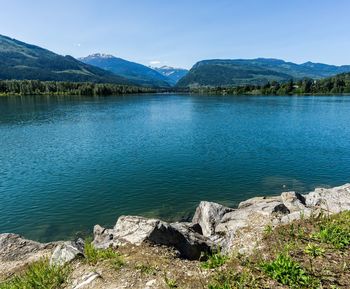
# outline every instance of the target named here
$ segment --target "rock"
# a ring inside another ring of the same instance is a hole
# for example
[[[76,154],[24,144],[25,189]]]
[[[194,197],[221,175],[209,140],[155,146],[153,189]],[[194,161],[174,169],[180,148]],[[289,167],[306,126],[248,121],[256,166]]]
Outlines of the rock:
[[[52,249],[59,243],[48,243],[44,244],[37,242],[25,239],[19,235],[15,234],[3,233],[5,234],[0,234],[0,280],[5,279],[11,276],[16,272],[24,268],[29,264],[43,258],[47,258],[51,255]]]
[[[46,248],[48,244],[41,244],[41,243],[25,239],[19,235],[15,234],[5,233],[0,235],[0,261],[17,261],[26,259],[30,255],[34,254]]]
[[[250,206],[263,201],[266,200],[266,197],[254,197],[252,198],[251,198],[247,200],[240,202],[238,206],[238,209],[242,209]]]
[[[153,280],[150,280],[146,283],[145,288],[146,289],[157,288],[157,280],[155,279],[151,279]]]
[[[281,194],[281,198],[284,205],[292,212],[299,211],[305,209],[305,197],[300,194],[293,191],[291,192],[284,192]]]
[[[74,289],[78,289],[83,288],[92,283],[96,278],[100,278],[102,276],[99,273],[95,272],[91,272],[81,277],[82,282],[81,282],[72,288]]]
[[[286,224],[299,220],[303,218],[307,219],[308,217],[309,219],[312,214],[312,210],[310,209],[305,208],[304,210],[298,211],[293,212],[284,216],[277,222],[275,223],[277,224],[281,223],[282,224]]]
[[[285,215],[290,213],[290,211],[283,203],[281,204],[280,204],[274,207],[272,211],[273,214],[278,214],[276,215],[280,214]]]
[[[270,198],[262,197],[253,198],[241,203],[238,209],[225,214],[215,228],[215,234],[225,237],[221,240],[220,245],[224,253],[229,253],[233,247],[237,247],[239,250],[245,247],[252,249],[262,233],[265,226],[273,222],[274,219],[279,220],[283,216],[290,212],[288,208],[283,204],[280,197],[272,197]]]
[[[322,188],[318,188],[308,194],[304,196],[306,200],[306,206],[310,207],[319,208],[330,213],[338,213],[345,210],[350,210],[350,184],[345,185],[328,189]]]
[[[58,245],[55,249],[50,259],[50,265],[59,266],[61,266],[72,261],[73,260],[78,256],[83,256],[84,254],[84,242],[81,238],[76,241],[72,242],[73,241],[68,241]]]
[[[233,209],[229,208],[213,202],[201,201],[195,212],[192,222],[194,224],[199,224],[202,230],[203,236],[208,237],[214,234],[216,225],[220,222],[221,218],[227,213],[233,211]]]
[[[182,255],[189,259],[198,260],[202,253],[209,253],[214,247],[215,249],[215,244],[211,240],[200,234],[193,229],[193,224],[189,223],[183,223],[180,222],[176,223],[172,223],[171,226],[181,233],[184,238],[179,238],[179,242],[173,246],[178,249]]]
[[[95,247],[105,247],[122,245],[126,243],[130,243],[135,245],[139,245],[145,242],[149,242],[153,244],[169,246],[176,248],[180,253],[182,257],[190,259],[198,259],[200,256],[202,251],[209,251],[211,247],[211,241],[195,231],[192,224],[184,223],[177,223],[171,224],[155,219],[151,219],[135,216],[121,216],[118,220],[114,228],[106,233],[105,229],[99,227],[95,227],[94,233],[96,233],[94,240]]]
[[[105,249],[112,245],[113,245],[114,231],[113,229],[106,229],[102,227],[99,225],[95,225],[93,230],[94,238],[94,239],[92,243],[96,249]]]

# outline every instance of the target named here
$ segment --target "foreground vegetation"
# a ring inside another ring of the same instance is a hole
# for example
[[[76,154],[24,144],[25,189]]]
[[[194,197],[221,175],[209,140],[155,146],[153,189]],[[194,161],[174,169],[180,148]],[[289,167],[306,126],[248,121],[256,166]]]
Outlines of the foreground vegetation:
[[[330,217],[324,216],[307,220],[301,220],[292,224],[279,227],[274,230],[267,228],[262,244],[263,248],[258,249],[249,257],[238,254],[227,261],[224,267],[216,273],[209,287],[211,289],[258,288],[334,288],[349,288],[350,280],[350,252],[349,248],[350,242],[350,212],[344,212]]]
[[[87,82],[63,82],[49,81],[27,80],[4,80],[0,82],[0,95],[60,95],[95,96],[118,95],[124,94],[145,93],[156,92],[159,90],[152,88],[133,86],[121,85],[105,83],[106,84]]]
[[[120,247],[117,251],[113,249],[98,250],[93,247],[90,242],[86,242],[85,251],[85,258],[64,267],[50,267],[47,260],[37,262],[29,266],[25,271],[0,284],[0,289],[8,289],[21,288],[28,289],[37,288],[41,289],[48,288],[56,289],[63,288],[69,284],[74,273],[80,270],[89,272],[98,270],[105,273],[100,284],[94,288],[104,288],[106,282],[112,280],[110,284],[120,284],[121,280],[130,280],[130,284],[139,280],[143,285],[151,280],[158,280],[157,288],[194,288],[207,289],[270,288],[305,288],[309,289],[324,288],[334,289],[339,288],[349,288],[350,280],[350,211],[331,216],[321,215],[315,216],[310,219],[302,219],[293,223],[275,228],[267,226],[264,232],[264,238],[251,255],[244,255],[237,252],[225,257],[219,250],[214,254],[202,256],[202,261],[188,261],[179,259],[172,253],[157,247]]]
[[[25,272],[11,279],[0,284],[0,289],[54,289],[61,288],[67,282],[70,271],[70,266],[60,267],[54,266],[50,266],[48,260],[44,259],[39,261],[32,264],[27,268]]]
[[[272,81],[262,85],[252,85],[229,87],[208,87],[192,88],[190,92],[197,93],[219,94],[226,95],[287,95],[310,94],[314,95],[321,94],[345,94],[350,93],[350,73],[344,73],[336,76],[320,80],[307,79],[295,81],[291,80],[283,83]]]

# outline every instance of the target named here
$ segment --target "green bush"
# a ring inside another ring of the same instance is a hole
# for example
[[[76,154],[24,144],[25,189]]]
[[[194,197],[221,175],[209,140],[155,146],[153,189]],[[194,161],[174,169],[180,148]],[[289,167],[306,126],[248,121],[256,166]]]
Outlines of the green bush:
[[[70,268],[67,266],[60,267],[58,266],[50,266],[48,260],[44,259],[34,263],[29,266],[24,273],[0,284],[0,289],[57,289],[62,288],[65,283],[66,282],[70,272]]]

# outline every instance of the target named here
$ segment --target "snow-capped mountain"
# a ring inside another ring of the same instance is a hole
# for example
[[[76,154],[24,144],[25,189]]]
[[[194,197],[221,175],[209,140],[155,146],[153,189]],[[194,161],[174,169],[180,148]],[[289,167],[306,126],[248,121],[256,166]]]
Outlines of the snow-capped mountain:
[[[181,68],[176,68],[168,66],[164,66],[157,68],[152,68],[168,78],[172,85],[174,85],[183,77],[188,73],[188,70]]]

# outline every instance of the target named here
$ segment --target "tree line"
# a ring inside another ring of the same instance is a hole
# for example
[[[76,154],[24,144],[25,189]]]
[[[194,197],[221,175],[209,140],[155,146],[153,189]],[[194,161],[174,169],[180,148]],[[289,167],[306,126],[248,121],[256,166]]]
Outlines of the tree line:
[[[126,94],[143,93],[158,92],[158,90],[152,88],[133,86],[104,83],[80,82],[68,82],[50,81],[28,80],[0,80],[0,95],[66,95],[89,96],[98,96],[117,95]]]
[[[191,88],[191,92],[195,93],[199,93],[237,95],[286,95],[309,94],[345,94],[350,93],[350,73],[343,73],[329,78],[318,80],[307,79],[297,80],[290,80],[282,83],[273,81],[262,85],[250,85],[230,87],[205,87]]]

